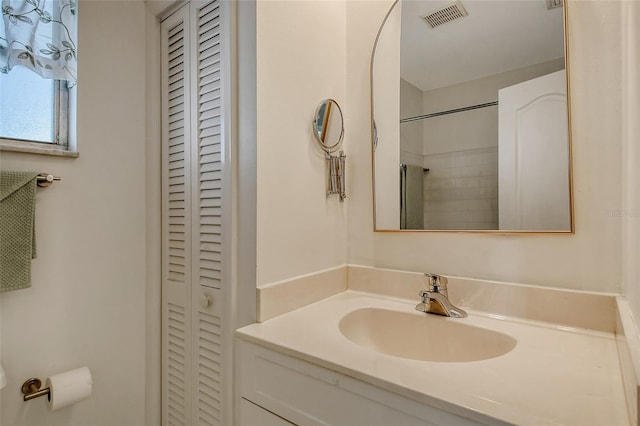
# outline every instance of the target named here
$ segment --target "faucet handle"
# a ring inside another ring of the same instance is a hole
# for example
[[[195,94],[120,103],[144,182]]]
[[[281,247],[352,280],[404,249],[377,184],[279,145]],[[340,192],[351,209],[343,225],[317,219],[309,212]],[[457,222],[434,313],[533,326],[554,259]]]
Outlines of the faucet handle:
[[[437,274],[427,273],[423,274],[428,278],[429,282],[429,291],[436,293],[443,293],[446,297],[447,293],[447,285],[448,281],[446,277]]]

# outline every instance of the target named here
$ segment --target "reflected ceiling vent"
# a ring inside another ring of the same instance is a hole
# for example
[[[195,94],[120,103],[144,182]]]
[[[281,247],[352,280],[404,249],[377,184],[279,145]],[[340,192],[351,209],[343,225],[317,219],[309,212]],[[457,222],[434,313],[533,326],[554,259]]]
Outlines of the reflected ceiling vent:
[[[546,0],[547,5],[547,9],[551,10],[552,9],[560,7],[564,6],[563,5],[563,0]]]
[[[423,19],[433,28],[463,17],[469,15],[460,1],[455,1],[455,2],[433,11],[424,16]],[[549,0],[552,1],[562,1],[560,0]]]

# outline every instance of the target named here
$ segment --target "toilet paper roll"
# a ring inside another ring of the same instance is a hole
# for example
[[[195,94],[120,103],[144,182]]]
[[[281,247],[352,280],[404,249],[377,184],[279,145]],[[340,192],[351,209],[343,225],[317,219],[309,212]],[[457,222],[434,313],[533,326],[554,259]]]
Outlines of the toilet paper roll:
[[[46,378],[46,385],[50,390],[48,407],[53,411],[65,407],[87,398],[91,395],[92,389],[92,380],[91,373],[88,367],[83,367]]]

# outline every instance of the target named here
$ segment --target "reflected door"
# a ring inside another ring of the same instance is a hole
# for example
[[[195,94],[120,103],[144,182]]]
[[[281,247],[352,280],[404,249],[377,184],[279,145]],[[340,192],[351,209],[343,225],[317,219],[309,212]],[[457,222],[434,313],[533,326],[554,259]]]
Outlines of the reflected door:
[[[498,147],[499,169],[499,230],[571,231],[569,164],[567,103],[565,72],[560,71],[499,90],[499,140]]]

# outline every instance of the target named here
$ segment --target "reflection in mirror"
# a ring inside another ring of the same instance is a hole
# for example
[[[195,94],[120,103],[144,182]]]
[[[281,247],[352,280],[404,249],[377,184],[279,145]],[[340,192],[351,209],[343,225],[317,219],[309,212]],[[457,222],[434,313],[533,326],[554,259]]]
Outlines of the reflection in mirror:
[[[379,33],[372,61],[372,113],[377,135],[374,157],[375,230],[397,229],[572,232],[570,146],[565,58],[564,8],[561,0],[511,0],[505,1],[463,0],[455,2],[424,0],[399,0],[394,4]]]
[[[343,119],[341,110],[337,102],[332,99],[327,99],[322,101],[316,110],[313,126],[314,135],[321,146],[326,152],[330,153],[336,150],[339,146],[343,137]]]

